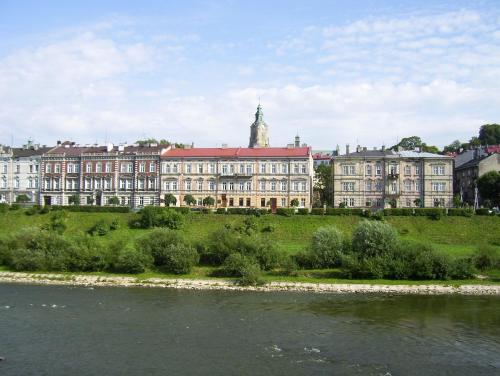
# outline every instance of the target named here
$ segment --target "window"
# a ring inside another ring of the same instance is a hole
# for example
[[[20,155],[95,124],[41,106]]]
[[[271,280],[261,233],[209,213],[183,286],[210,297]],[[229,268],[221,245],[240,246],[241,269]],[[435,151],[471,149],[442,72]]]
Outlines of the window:
[[[300,202],[300,206],[303,207],[307,206],[306,205],[306,200],[305,198],[301,198]]]
[[[20,181],[18,177],[16,177],[14,181],[14,187],[15,189],[19,189],[20,185]]]
[[[177,181],[173,181],[172,184],[172,189],[173,191],[177,191],[178,189],[178,183]]]
[[[281,198],[281,205],[282,207],[286,207],[286,198]]]
[[[215,165],[216,164],[212,163],[210,164],[209,165],[209,171],[211,174],[215,173]]]
[[[350,207],[354,207],[355,205],[355,199],[353,198],[349,198],[349,205]]]
[[[54,179],[54,189],[56,190],[60,190],[61,186],[60,181],[60,179]]]
[[[406,180],[404,184],[404,188],[406,192],[410,192],[412,191],[412,187],[413,185],[411,180]]]
[[[243,198],[239,198],[239,206],[243,206],[244,202]]]
[[[235,169],[234,165],[230,164],[232,165],[229,165],[229,170],[230,174],[234,174],[235,173]]]
[[[172,172],[174,173],[178,173],[179,169],[179,168],[178,164],[173,164],[172,168]]]
[[[228,173],[228,165],[224,164],[223,166],[222,164],[222,173],[223,175],[227,175]]]
[[[266,199],[265,198],[261,198],[261,207],[265,207],[266,205]]]
[[[299,189],[299,182],[295,181],[294,183],[293,181],[293,191],[298,191]]]
[[[108,161],[105,165],[105,171],[106,173],[110,173],[112,168],[112,164],[109,162]]]
[[[50,164],[46,164],[46,173],[51,173],[52,171],[52,165]],[[5,168],[5,174],[7,169]],[[6,167],[7,166],[3,166],[5,167]]]
[[[156,185],[156,183],[154,182],[156,182],[154,178],[152,178],[148,180],[148,189],[150,190],[154,190]]]
[[[16,166],[16,173],[19,174],[20,172],[20,166],[18,163]],[[56,166],[57,168],[57,165]]]
[[[381,192],[383,190],[382,186],[382,182],[381,180],[377,180],[376,185],[376,191]]]
[[[380,163],[378,163],[376,164],[375,173],[378,177],[379,176],[381,175],[382,167]]]
[[[247,181],[246,184],[246,189],[247,191],[251,191],[252,190],[252,186],[251,181]]]
[[[191,191],[191,181],[189,180],[185,182],[185,187],[186,191]]]
[[[121,172],[124,173],[132,173],[133,171],[133,167],[132,163],[122,163],[120,169]]]
[[[101,163],[97,163],[95,166],[95,172],[97,173],[101,173],[102,171],[102,165]]]
[[[306,191],[307,187],[307,183],[305,182],[301,182],[301,189],[302,191]]]
[[[227,191],[227,182],[222,182],[222,189],[223,191]]]
[[[432,186],[432,191],[436,191],[441,192],[445,191],[445,183],[443,182],[433,182],[431,186]]]
[[[443,165],[436,165],[432,166],[432,171],[433,175],[444,175],[445,173],[445,166]]]
[[[230,207],[234,206],[234,198],[230,198],[229,201],[229,206],[232,206]]]
[[[190,164],[186,164],[186,173],[192,173],[192,165]]]
[[[286,164],[282,164],[281,167],[281,173],[286,174],[287,172],[287,166]]]
[[[286,181],[282,181],[281,184],[281,191],[286,191],[287,189],[287,183]]]
[[[104,179],[104,189],[106,190],[110,190],[111,188],[111,179]]]
[[[391,164],[389,167],[389,173],[392,175],[396,175],[398,172],[398,166],[395,164]]]
[[[442,206],[441,207],[445,205],[445,199],[443,198],[434,198],[434,207],[438,207]]]
[[[39,188],[39,184],[38,177],[35,177],[34,184],[34,188]]]
[[[299,174],[299,164],[294,164],[294,172],[295,174]]]
[[[420,180],[416,180],[415,183],[415,190],[416,192],[420,192],[421,190],[421,184]]]
[[[354,191],[355,187],[355,183],[353,182],[342,182],[342,191]]]
[[[392,194],[398,193],[397,192],[397,183],[395,182],[391,182],[390,186],[390,190]]]
[[[250,198],[246,198],[246,206],[249,207],[251,206],[251,199]]]
[[[203,206],[203,200],[200,196],[198,199],[197,197],[197,205],[199,206]]]
[[[371,207],[372,205],[372,199],[368,198],[367,198],[365,202],[365,206],[367,207]]]
[[[407,198],[406,201],[406,205],[407,207],[411,207],[412,205],[411,199]]]
[[[198,191],[202,191],[203,189],[203,182],[204,181],[200,180],[198,182]]]
[[[119,186],[120,190],[125,190],[126,188],[126,184],[124,179],[120,179],[119,182]]]
[[[144,206],[144,196],[139,196],[139,206]]]
[[[271,167],[271,172],[272,174],[276,174],[277,169],[276,164],[272,164]]]
[[[266,189],[266,182],[264,181],[260,181],[260,191],[265,191]]]
[[[201,174],[203,173],[203,164],[199,163],[201,164],[198,164],[198,173]]]
[[[366,165],[365,168],[365,173],[367,176],[371,176],[372,174],[372,166],[370,165]]]
[[[144,190],[145,184],[145,183],[144,179],[139,179],[138,182],[138,189],[140,190]]]
[[[369,180],[365,182],[365,190],[369,192],[370,191],[372,191],[372,181]]]
[[[156,172],[156,166],[154,162],[151,162],[149,165],[149,172],[152,173]]]
[[[276,182],[272,181],[274,182],[271,182],[271,191],[276,191]]]
[[[131,190],[132,188],[132,181],[131,179],[127,179],[126,182],[126,188],[127,190]]]
[[[411,175],[411,167],[410,165],[406,165],[404,171],[405,175]]]
[[[54,165],[54,172],[56,173],[60,173],[61,171],[61,165],[58,163]],[[19,174],[19,164],[17,167],[17,171]]]
[[[90,190],[92,189],[91,185],[92,185],[91,179],[85,179],[85,190]]]
[[[416,165],[415,168],[415,173],[416,175],[420,175],[420,165]]]
[[[252,166],[253,165],[249,164],[247,165],[246,166],[246,173],[247,175],[251,175],[253,170],[252,167]]]
[[[7,174],[7,164],[4,164],[2,167],[2,172],[3,174]],[[51,171],[47,171],[45,172],[49,172]],[[47,166],[49,166],[48,164]]]
[[[342,171],[343,175],[355,175],[355,166],[353,165],[343,165],[342,167]]]
[[[302,174],[306,174],[307,172],[307,166],[304,164],[302,164],[301,169]]]
[[[69,173],[73,173],[74,171],[74,167],[75,165],[71,163],[70,162],[67,166],[67,172]]]
[[[100,178],[99,179],[95,179],[94,183],[95,187],[95,189],[101,189],[102,185],[102,182]]]
[[[240,174],[244,174],[245,172],[245,166],[244,164],[240,164],[239,168]]]
[[[28,188],[33,188],[33,180],[30,176],[28,179]]]
[[[86,163],[86,173],[91,173],[92,171],[92,164],[90,163]]]
[[[209,180],[209,190],[211,191],[215,191],[215,181],[211,180],[210,182]]]
[[[142,161],[139,165],[139,171],[140,173],[144,173],[145,172],[146,164],[143,162]]]
[[[164,190],[166,191],[170,191],[171,189],[171,183],[169,182],[165,182],[164,185]]]
[[[239,185],[240,192],[241,191],[245,190],[244,189],[244,182],[240,182]]]
[[[230,191],[234,191],[234,182],[230,182],[229,185],[229,189]]]
[[[266,173],[266,166],[263,162],[261,165],[260,163],[260,171],[263,175],[264,174]]]

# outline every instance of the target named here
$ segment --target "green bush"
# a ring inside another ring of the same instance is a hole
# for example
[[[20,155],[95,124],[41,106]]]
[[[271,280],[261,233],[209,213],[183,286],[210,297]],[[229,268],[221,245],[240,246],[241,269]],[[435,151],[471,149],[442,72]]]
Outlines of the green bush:
[[[382,222],[364,220],[358,224],[353,234],[352,245],[352,249],[363,258],[379,256],[392,253],[398,245],[398,238],[397,233],[393,227],[383,222]]]
[[[344,238],[341,232],[335,226],[327,226],[325,227],[320,227],[313,235],[310,250],[310,263],[313,268],[329,268],[339,266],[343,255],[343,250]]]
[[[476,271],[475,266],[474,268],[473,260],[469,258],[462,258],[460,259],[453,260],[451,267],[451,272],[450,274],[452,279],[470,279],[475,277]]]
[[[182,226],[183,218],[181,214],[176,211],[169,208],[165,208],[156,206],[146,206],[138,212],[138,217],[132,221],[132,227],[137,226],[141,228],[145,228],[162,227],[172,229],[178,229]]]
[[[70,212],[89,212],[96,213],[100,212],[123,213],[130,213],[130,207],[122,206],[103,206],[83,205],[79,205],[59,206],[53,205],[49,207],[52,211],[56,211],[63,210]]]
[[[181,214],[189,214],[191,212],[191,208],[187,207],[170,207],[169,209],[173,210]]]
[[[500,253],[492,246],[487,245],[482,243],[477,249],[473,256],[474,265],[477,269],[482,271],[494,268],[500,267]]]
[[[276,212],[277,215],[286,216],[288,217],[294,215],[295,213],[295,209],[293,208],[278,208],[277,207]]]
[[[475,212],[476,215],[485,216],[494,216],[495,214],[493,210],[486,208],[477,208]]]
[[[225,276],[232,277],[236,277],[241,285],[257,285],[262,283],[261,278],[261,272],[258,263],[253,259],[251,257],[245,256],[239,253],[233,253],[226,259],[220,270],[220,273]]]
[[[300,208],[297,210],[297,214],[301,215],[305,215],[309,214],[309,209],[307,208]]]
[[[383,214],[386,216],[412,216],[413,214],[413,209],[409,208],[389,208],[383,210]]]
[[[470,217],[474,214],[474,210],[470,208],[449,208],[447,214],[449,216],[457,216]]]
[[[6,213],[9,209],[9,205],[5,203],[0,203],[0,213]]]
[[[324,215],[325,212],[323,208],[312,208],[311,210],[311,214],[314,215]]]
[[[92,236],[96,235],[100,236],[104,236],[110,231],[110,227],[108,223],[104,220],[99,220],[86,232]]]
[[[41,208],[37,205],[32,205],[34,206],[29,207],[25,212],[26,215],[31,216],[39,213],[40,209]]]
[[[56,232],[60,234],[64,233],[67,227],[66,225],[67,213],[64,211],[58,211],[51,213],[48,222],[42,227],[47,230]]]
[[[21,207],[21,205],[17,203],[14,203],[10,205],[9,210],[16,211],[14,210],[19,210]]]
[[[226,208],[217,208],[216,210],[216,214],[227,214]]]
[[[426,216],[432,219],[438,220],[442,217],[446,215],[446,210],[441,208],[415,208],[414,211],[414,215],[417,216]]]
[[[145,272],[147,268],[151,267],[151,258],[139,251],[138,251],[131,247],[124,247],[119,253],[115,263],[113,265],[113,271],[120,273],[133,274],[137,274]]]
[[[336,215],[343,216],[347,216],[356,215],[360,216],[364,214],[364,209],[358,208],[326,208],[325,215],[331,215],[335,216]]]
[[[78,236],[70,239],[72,246],[67,249],[64,253],[64,260],[65,270],[75,272],[94,272],[107,270],[109,266],[107,258],[107,250],[94,238],[87,236]]]

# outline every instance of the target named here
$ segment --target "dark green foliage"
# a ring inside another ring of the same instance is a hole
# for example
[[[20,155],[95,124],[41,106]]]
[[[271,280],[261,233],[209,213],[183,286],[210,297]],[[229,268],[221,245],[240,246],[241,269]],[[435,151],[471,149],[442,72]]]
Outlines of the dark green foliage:
[[[9,208],[9,210],[16,211],[14,210],[19,210],[21,207],[21,205],[17,203],[13,203],[15,204],[11,204]]]
[[[432,219],[433,219],[437,220],[446,215],[446,210],[441,208],[415,208],[414,211],[414,215],[417,216],[426,216]]]
[[[217,208],[216,210],[216,214],[229,214],[227,213],[225,208]]]
[[[474,214],[474,210],[471,208],[449,208],[447,214],[449,216],[455,216],[470,217]]]
[[[0,203],[0,213],[6,213],[9,209],[9,205],[6,203]]]
[[[111,226],[107,221],[103,220],[98,220],[87,232],[87,233],[93,236],[95,235],[102,236],[106,235],[111,229]]]
[[[391,208],[389,209],[385,209],[383,210],[383,214],[386,216],[412,216],[413,214],[413,209],[409,208]]]
[[[483,244],[478,247],[473,257],[474,266],[478,269],[482,271],[487,270],[493,268],[500,267],[500,253],[493,247],[486,244]]]
[[[476,215],[485,216],[494,216],[495,214],[493,210],[485,208],[477,208],[475,212]]]
[[[305,215],[309,214],[309,209],[307,208],[300,208],[297,210],[297,214],[300,215]]]
[[[276,214],[289,217],[295,214],[295,209],[291,208],[277,208],[276,213]]]
[[[125,247],[120,251],[116,260],[113,265],[112,270],[119,273],[136,274],[145,272],[147,268],[151,267],[151,258],[141,252],[134,249],[130,247]]]
[[[361,256],[362,258],[379,256],[391,253],[398,244],[398,240],[397,233],[393,227],[383,222],[364,220],[358,224],[353,234],[352,245],[353,251]]]
[[[83,272],[104,271],[109,267],[108,260],[107,249],[102,246],[96,239],[88,236],[80,236],[69,239],[72,244],[64,253],[64,263],[66,271],[77,272]]]
[[[178,212],[178,213],[182,214],[189,214],[191,211],[192,210],[188,207],[172,207],[168,209]]]
[[[196,203],[196,199],[190,194],[186,194],[188,195],[185,195],[183,200],[186,205],[188,206],[195,205]]]
[[[165,206],[170,207],[168,206],[175,205],[176,205],[177,201],[176,197],[173,194],[169,193],[164,195],[164,200]]]
[[[76,194],[75,194],[68,197],[68,204],[71,205],[80,205],[80,196]]]
[[[292,199],[290,202],[290,206],[293,207],[298,207],[299,205],[299,200],[296,198]]]
[[[357,208],[342,208],[338,207],[340,208],[326,208],[325,215],[336,215],[345,216],[356,215],[360,216],[363,215],[364,211],[363,209]]]
[[[203,206],[211,206],[215,205],[215,200],[212,196],[208,196],[204,198],[202,202],[203,204]]]
[[[137,227],[146,229],[156,227],[163,227],[171,229],[178,229],[182,226],[183,220],[183,216],[176,211],[166,208],[155,206],[146,206],[138,212],[138,217],[132,221],[132,227]]]
[[[16,203],[26,203],[30,201],[30,198],[25,194],[21,194],[16,197]]]
[[[481,145],[495,145],[500,144],[500,125],[498,124],[485,124],[480,127],[479,133],[479,137],[478,137],[481,143]]]
[[[40,207],[39,214],[47,214],[51,211],[50,210],[48,206],[45,206],[41,208]]]
[[[322,164],[314,168],[315,176],[315,183],[313,188],[315,192],[319,193],[319,203],[329,205],[333,200],[333,188],[332,169],[332,165]]]
[[[324,211],[325,212],[323,208],[322,207],[320,208],[312,208],[311,210],[311,214],[314,215],[324,215]]]
[[[67,227],[66,224],[67,215],[65,211],[56,211],[52,213],[51,212],[48,223],[44,225],[44,229],[56,232],[60,234],[64,233]]]
[[[275,231],[275,226],[274,226],[271,224],[269,225],[264,226],[261,230],[261,232],[266,233],[271,233]]]
[[[238,278],[238,282],[242,285],[255,285],[262,284],[261,278],[261,271],[259,265],[253,258],[243,255],[239,253],[233,253],[226,259],[220,270],[220,274],[225,276]]]
[[[110,205],[118,206],[120,203],[120,201],[118,197],[116,196],[114,196],[109,198],[108,203]]]
[[[88,205],[66,206],[56,206],[54,205],[49,207],[53,211],[57,211],[64,210],[70,212],[100,212],[123,213],[129,213],[131,208],[124,206],[120,206],[116,207],[110,206],[92,206]]]
[[[500,206],[500,173],[497,171],[489,171],[483,175],[478,178],[477,183],[480,195],[483,200],[489,200],[492,204],[492,206]]]
[[[41,209],[39,205],[34,205],[30,207],[25,211],[25,213],[26,215],[31,216],[39,213]]]

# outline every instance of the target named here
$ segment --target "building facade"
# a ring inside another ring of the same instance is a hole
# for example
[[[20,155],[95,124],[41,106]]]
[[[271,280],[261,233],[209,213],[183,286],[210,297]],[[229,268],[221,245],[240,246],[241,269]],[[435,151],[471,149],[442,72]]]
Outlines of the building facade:
[[[359,207],[378,209],[388,207],[451,207],[453,200],[453,159],[450,157],[418,151],[395,151],[382,149],[378,150],[369,150],[358,146],[355,152],[333,157],[332,162],[333,196],[334,206]]]
[[[28,197],[28,203],[38,203],[40,199],[39,195],[40,191],[41,171],[40,167],[42,154],[52,149],[51,147],[41,146],[30,141],[21,148],[13,148],[0,145],[0,203],[15,203],[20,195]]]
[[[40,203],[44,205],[65,205],[74,204],[75,199],[80,205],[108,205],[112,197],[117,197],[121,205],[135,207],[160,204],[159,188],[160,174],[160,154],[170,146],[152,144],[145,146],[108,145],[104,146],[79,146],[72,143],[66,142],[59,145],[42,156],[42,180]]]
[[[214,198],[216,207],[242,207],[261,208],[270,207],[274,209],[280,207],[289,207],[295,198],[298,202],[300,207],[311,207],[313,164],[311,149],[307,147],[290,147],[282,148],[208,148],[170,149],[163,153],[161,159],[161,195],[173,194],[177,201],[177,205],[185,205],[184,201],[185,195],[192,195],[200,206],[204,198],[209,196]]]
[[[500,173],[500,153],[497,152],[489,154],[476,152],[471,160],[456,167],[454,176],[455,180],[455,193],[461,197],[462,202],[466,203],[472,206],[478,206],[482,205],[482,200],[478,191],[476,190],[477,186],[477,179],[486,173],[492,171],[496,171]]]

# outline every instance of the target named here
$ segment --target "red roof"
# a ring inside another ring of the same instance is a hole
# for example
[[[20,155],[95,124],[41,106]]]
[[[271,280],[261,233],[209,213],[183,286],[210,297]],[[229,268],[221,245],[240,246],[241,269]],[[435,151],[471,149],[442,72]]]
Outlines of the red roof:
[[[203,157],[207,158],[214,157],[236,158],[241,157],[308,157],[310,154],[310,147],[285,148],[287,147],[279,148],[280,147],[257,148],[243,148],[209,148],[171,149],[162,154],[162,157]]]

